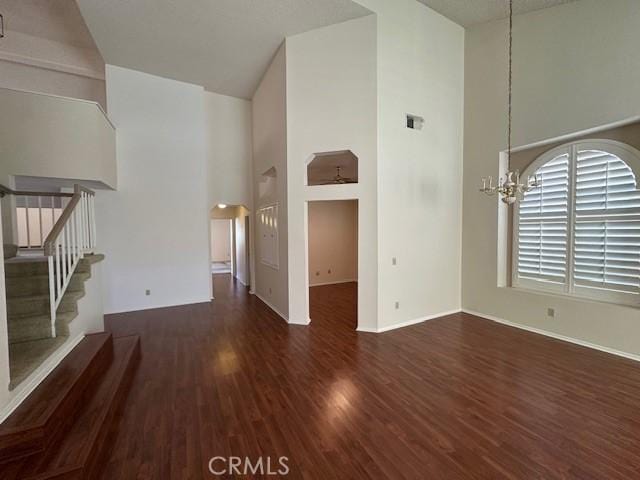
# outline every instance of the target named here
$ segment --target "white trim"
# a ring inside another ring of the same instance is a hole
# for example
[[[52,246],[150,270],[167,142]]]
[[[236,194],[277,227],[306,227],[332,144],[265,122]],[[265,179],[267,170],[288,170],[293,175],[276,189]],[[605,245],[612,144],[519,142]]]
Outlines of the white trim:
[[[333,281],[327,282],[323,282],[319,283],[309,284],[309,287],[316,287],[321,286],[334,285],[348,283],[356,283],[359,281],[356,279],[349,279],[345,280]]]
[[[0,410],[0,423],[2,423],[40,384],[61,362],[80,342],[85,337],[85,333],[80,335],[64,343],[52,354],[14,390],[13,396],[9,403]]]
[[[561,142],[566,143],[581,137],[588,135],[596,134],[605,131],[626,126],[640,121],[640,116],[633,116],[633,117],[603,125],[563,135],[549,139],[547,139],[516,147],[512,149],[512,153],[516,153],[521,151],[553,144]]]
[[[12,53],[4,51],[0,51],[0,60],[4,61],[43,69],[92,79],[96,80],[105,81],[105,75],[104,73],[87,68],[51,61],[25,55]]]
[[[293,325],[308,326],[311,322],[310,318],[305,321],[301,322],[293,321],[291,321],[287,322],[291,325]]]
[[[104,315],[110,315],[130,313],[140,312],[145,311],[159,309],[179,307],[209,303],[214,297],[209,298],[209,296],[205,297],[207,298],[179,303],[164,304],[144,306],[133,310],[125,310],[109,311],[104,313]]]
[[[460,308],[458,308],[453,310],[438,313],[399,323],[377,329],[377,333],[381,333],[393,330],[410,326],[430,320],[461,312]]]
[[[254,292],[255,297],[256,296],[265,304],[279,316],[285,321],[288,323],[290,323],[287,317],[262,296],[259,292]]]
[[[463,308],[462,312],[492,321],[498,323],[530,332],[588,348],[600,351],[628,359],[640,362],[640,355],[636,355],[596,344],[555,333],[545,330],[509,321],[490,315]]]
[[[406,321],[383,327],[379,328],[359,327],[355,330],[357,331],[369,333],[382,333],[418,324],[427,321],[447,316],[453,314],[461,312],[460,308],[458,308],[453,310],[442,312]]]
[[[370,333],[378,333],[377,329],[376,328],[364,327],[359,327],[355,330],[359,332]]]

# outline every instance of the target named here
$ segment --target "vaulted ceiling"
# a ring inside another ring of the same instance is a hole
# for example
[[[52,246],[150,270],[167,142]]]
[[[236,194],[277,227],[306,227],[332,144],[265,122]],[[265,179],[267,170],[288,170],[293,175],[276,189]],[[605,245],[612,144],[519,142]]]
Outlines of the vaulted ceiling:
[[[250,98],[277,49],[285,37],[324,26],[368,15],[370,11],[349,0],[77,0],[81,12],[106,63],[134,69],[144,72],[200,85],[211,91],[243,98]]]
[[[477,24],[508,17],[509,0],[417,0],[426,5],[457,23],[466,27]],[[521,14],[554,6],[565,3],[569,3],[577,0],[514,0],[514,14]]]

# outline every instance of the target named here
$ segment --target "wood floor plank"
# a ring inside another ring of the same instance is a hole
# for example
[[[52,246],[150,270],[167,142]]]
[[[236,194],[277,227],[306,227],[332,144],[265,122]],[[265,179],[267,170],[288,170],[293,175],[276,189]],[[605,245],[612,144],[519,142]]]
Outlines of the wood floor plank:
[[[311,288],[311,326],[290,326],[244,287],[224,275],[214,275],[215,302],[109,316],[106,323],[115,336],[140,334],[143,358],[133,383],[126,407],[115,427],[116,440],[102,478],[197,479],[216,478],[207,470],[210,457],[219,456],[289,458],[290,478],[313,479],[349,478],[398,479],[435,478],[457,479],[590,478],[624,479],[640,478],[640,363],[504,326],[466,314],[456,314],[382,334],[357,333],[356,283]]]

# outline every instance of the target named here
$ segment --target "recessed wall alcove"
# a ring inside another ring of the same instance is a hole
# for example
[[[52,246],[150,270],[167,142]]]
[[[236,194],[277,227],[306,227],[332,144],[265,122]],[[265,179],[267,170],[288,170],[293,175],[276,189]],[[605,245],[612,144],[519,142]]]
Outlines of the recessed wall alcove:
[[[351,184],[358,183],[358,158],[354,153],[349,150],[342,151],[324,152],[313,154],[307,164],[306,181],[306,185],[310,186]]]
[[[259,200],[262,205],[274,201],[277,197],[277,185],[278,177],[276,167],[272,167],[261,174],[260,180],[258,186],[258,192]]]

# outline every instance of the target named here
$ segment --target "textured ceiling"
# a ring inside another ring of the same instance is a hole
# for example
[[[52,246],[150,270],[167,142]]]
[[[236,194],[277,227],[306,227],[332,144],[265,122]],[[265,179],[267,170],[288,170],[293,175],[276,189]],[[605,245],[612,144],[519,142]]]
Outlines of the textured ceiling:
[[[4,15],[5,27],[8,31],[14,31],[58,42],[85,48],[96,48],[93,40],[82,18],[75,0],[0,0],[0,13]]]
[[[508,17],[509,5],[508,0],[417,0],[464,27]],[[514,14],[521,14],[558,5],[571,2],[577,0],[514,0]]]
[[[368,15],[370,11],[350,0],[92,0],[77,0],[81,12],[106,63],[200,85],[213,92],[245,98],[251,97],[277,49],[285,37],[324,26]]]

